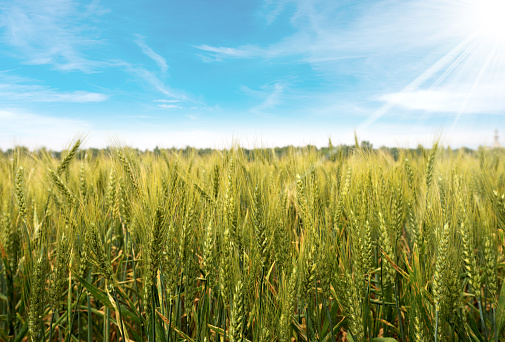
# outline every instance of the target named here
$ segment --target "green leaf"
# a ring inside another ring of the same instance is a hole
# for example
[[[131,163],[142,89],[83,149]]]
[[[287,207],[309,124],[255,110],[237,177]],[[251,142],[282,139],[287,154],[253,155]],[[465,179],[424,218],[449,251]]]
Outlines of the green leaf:
[[[106,293],[89,283],[83,278],[76,274],[75,274],[82,286],[84,286],[93,296],[107,307],[111,309],[116,309],[110,301]],[[142,318],[128,310],[124,305],[120,306],[121,315],[132,320],[137,323],[142,323]]]
[[[371,342],[399,342],[396,339],[388,337],[379,337],[375,338],[372,338]]]
[[[306,334],[304,330],[296,320],[293,316],[291,323],[291,326],[297,335],[300,340],[304,342],[308,341],[307,335]]]
[[[498,334],[501,334],[505,325],[505,283],[504,281],[501,288],[497,306],[496,311],[496,318],[497,328]]]
[[[179,335],[187,341],[191,342],[195,342],[192,338],[187,335],[175,326],[176,325],[171,324],[171,328]],[[156,312],[161,319],[167,324],[169,324],[171,323],[169,319],[164,316],[158,311],[156,309]]]
[[[14,338],[14,342],[21,342],[27,334],[28,332],[28,322],[26,322],[22,327],[18,333],[15,339]]]
[[[108,297],[104,292],[93,285],[89,283],[83,278],[81,277],[77,274],[75,274],[81,284],[82,285],[98,300],[106,306],[110,308],[114,308]]]
[[[480,332],[480,328],[477,323],[480,321],[473,320],[469,320],[466,324],[465,322],[466,329],[472,339],[477,342],[481,342],[485,341]]]
[[[345,320],[345,318],[344,316],[335,326],[334,324],[333,331],[334,335],[337,336],[343,325]],[[328,333],[324,339],[324,340],[322,341],[327,342],[330,340],[331,340],[331,333]],[[333,306],[336,308],[338,308],[337,304]],[[349,334],[348,336],[350,336]],[[336,319],[336,316],[335,317]]]

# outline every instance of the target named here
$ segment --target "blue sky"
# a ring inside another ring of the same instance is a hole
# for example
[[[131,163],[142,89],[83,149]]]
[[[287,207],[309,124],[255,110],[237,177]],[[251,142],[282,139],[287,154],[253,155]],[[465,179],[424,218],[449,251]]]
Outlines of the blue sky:
[[[88,146],[103,147],[118,138],[127,144],[141,148],[181,146],[224,147],[235,141],[245,146],[326,145],[330,137],[334,143],[352,144],[355,130],[361,140],[369,140],[375,145],[414,147],[419,143],[428,145],[439,135],[445,145],[474,147],[492,144],[494,130],[505,131],[505,27],[502,22],[505,6],[498,0],[348,1],[325,0],[143,1],[0,0],[0,148],[6,149],[16,144],[63,149],[76,134],[86,134]]]

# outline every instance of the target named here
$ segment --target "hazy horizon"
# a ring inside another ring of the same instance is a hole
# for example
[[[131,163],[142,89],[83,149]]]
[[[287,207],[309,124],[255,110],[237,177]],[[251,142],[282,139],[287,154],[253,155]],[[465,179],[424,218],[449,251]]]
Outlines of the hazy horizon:
[[[5,152],[12,150],[18,147],[26,148],[33,152],[41,149],[45,149],[54,152],[63,152],[71,148],[75,143],[77,139],[81,140],[81,150],[96,149],[101,150],[111,148],[132,148],[141,151],[153,151],[156,149],[164,149],[168,150],[173,149],[182,150],[188,148],[192,148],[200,150],[210,149],[213,150],[229,150],[236,147],[249,150],[256,149],[287,148],[287,147],[302,148],[313,146],[320,149],[329,147],[329,142],[331,138],[327,139],[325,144],[316,144],[309,142],[303,144],[267,145],[257,141],[250,141],[244,142],[239,139],[235,139],[211,146],[177,145],[168,146],[160,145],[141,147],[128,143],[126,139],[122,139],[117,136],[110,137],[105,140],[105,144],[98,146],[90,144],[89,140],[86,136],[81,134],[70,139],[59,148],[54,149],[43,145],[25,145],[14,142],[5,148],[0,147],[0,151]],[[376,144],[372,141],[358,137],[359,144],[370,144],[375,149],[387,148],[410,149],[416,149],[420,146],[425,149],[430,149],[436,142],[440,148],[448,148],[455,149],[464,148],[472,150],[477,150],[482,147],[487,148],[503,147],[500,142],[499,147],[492,144],[479,145],[474,147],[464,146],[454,146],[444,143],[443,139],[434,137],[425,143],[412,144],[380,145]],[[337,149],[341,146],[354,147],[356,141],[353,137],[353,140],[347,143],[336,143],[331,139],[333,147]]]

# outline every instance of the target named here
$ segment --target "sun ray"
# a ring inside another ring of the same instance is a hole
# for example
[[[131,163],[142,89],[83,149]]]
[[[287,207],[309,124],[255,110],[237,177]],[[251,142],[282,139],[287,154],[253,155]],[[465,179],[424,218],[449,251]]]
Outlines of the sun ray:
[[[454,56],[460,56],[473,46],[470,45],[474,39],[474,37],[469,37],[460,43],[450,51],[440,58],[422,73],[402,89],[400,93],[410,92],[415,90],[439,72],[448,66],[452,65],[453,63]],[[359,131],[367,129],[369,127],[387,113],[394,107],[394,104],[386,103],[375,111],[363,122],[358,127]]]
[[[430,1],[425,5],[438,4],[441,12],[439,19],[445,17],[447,24],[447,32],[440,32],[446,35],[448,44],[452,40],[457,46],[434,63],[430,65],[419,75],[398,92],[393,93],[385,103],[362,122],[358,129],[366,129],[382,117],[388,114],[396,105],[405,106],[401,101],[405,101],[405,96],[413,101],[419,101],[420,105],[408,105],[405,107],[426,112],[418,117],[431,118],[449,113],[453,114],[452,120],[448,117],[450,126],[449,132],[453,131],[463,115],[470,113],[478,115],[482,114],[501,113],[505,112],[505,19],[505,0],[446,0],[442,2]]]
[[[452,132],[455,127],[461,116],[466,110],[469,103],[476,89],[480,82],[492,59],[496,55],[493,53],[489,53],[483,65],[473,83],[466,97],[464,102],[461,106],[459,111],[456,116],[448,132]],[[497,49],[497,43],[495,45],[492,52]]]
[[[431,85],[429,89],[431,89],[435,88],[444,80],[449,76],[451,72],[459,66],[465,59],[476,47],[478,43],[475,39],[449,66],[435,82]],[[473,40],[473,36],[469,40]]]

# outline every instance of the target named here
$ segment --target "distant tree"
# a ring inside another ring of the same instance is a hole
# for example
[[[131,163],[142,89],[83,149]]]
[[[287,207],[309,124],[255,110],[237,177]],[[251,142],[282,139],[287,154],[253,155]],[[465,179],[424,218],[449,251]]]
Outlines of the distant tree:
[[[373,145],[368,141],[362,141],[361,144],[362,149],[365,150],[373,150]]]

